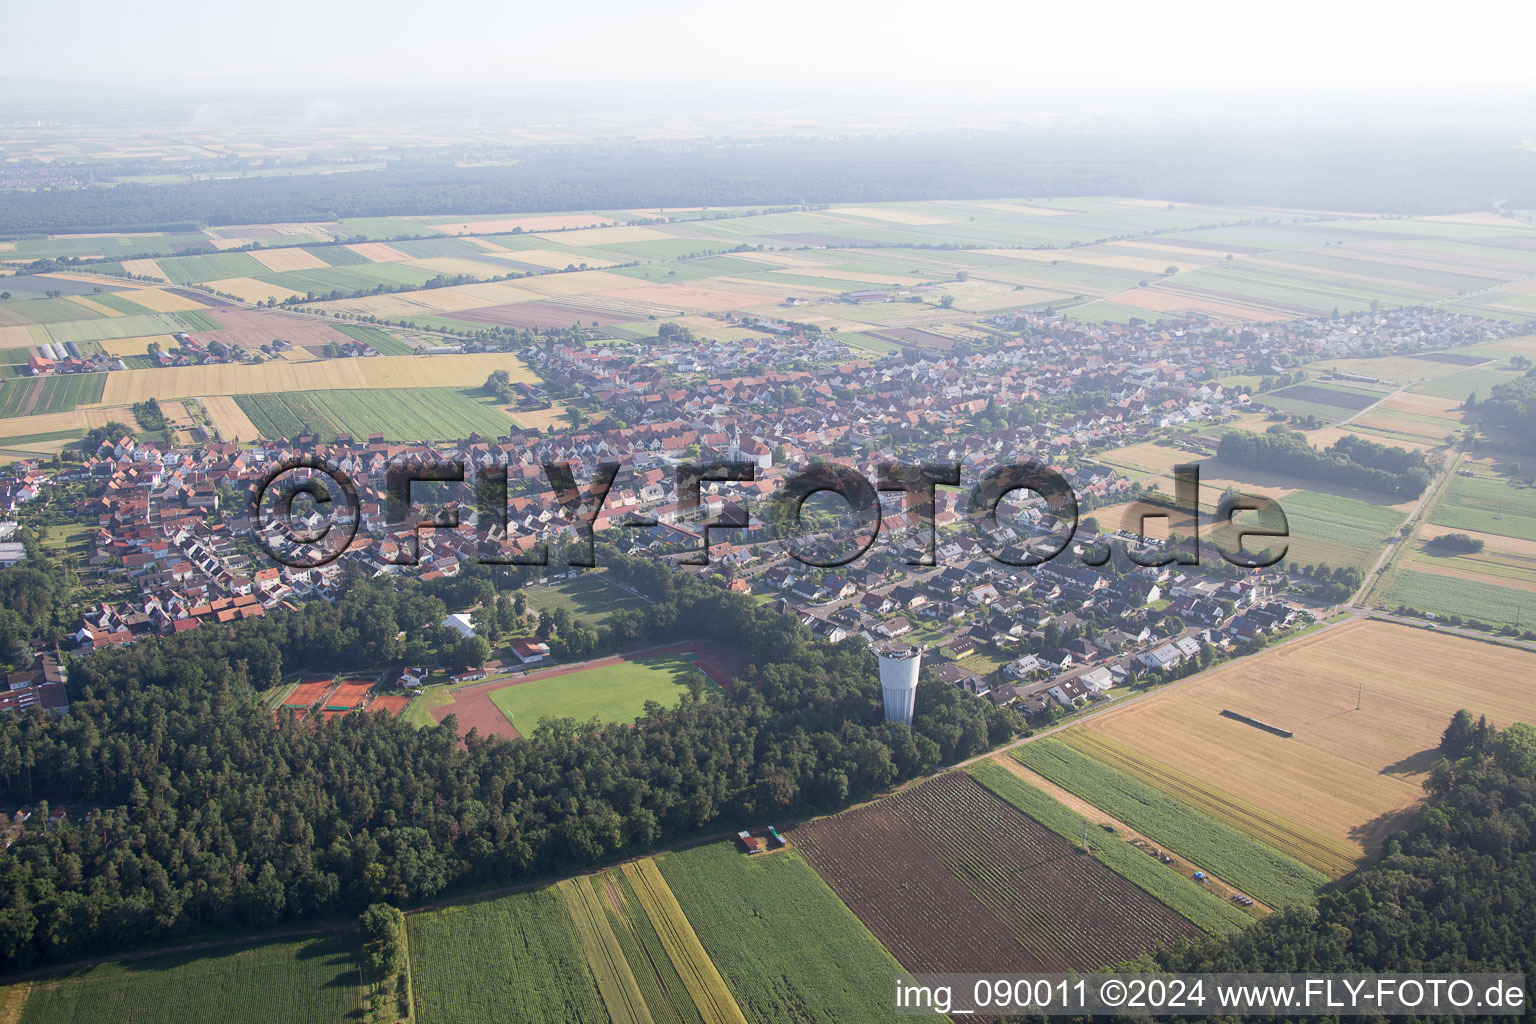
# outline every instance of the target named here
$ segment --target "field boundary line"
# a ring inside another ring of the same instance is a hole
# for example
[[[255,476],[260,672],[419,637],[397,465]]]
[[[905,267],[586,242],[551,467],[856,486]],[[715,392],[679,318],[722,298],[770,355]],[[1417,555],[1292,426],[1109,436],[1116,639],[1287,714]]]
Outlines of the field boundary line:
[[[661,940],[666,951],[706,1024],[748,1024],[734,996],[704,947],[653,859],[624,863],[622,870]]]

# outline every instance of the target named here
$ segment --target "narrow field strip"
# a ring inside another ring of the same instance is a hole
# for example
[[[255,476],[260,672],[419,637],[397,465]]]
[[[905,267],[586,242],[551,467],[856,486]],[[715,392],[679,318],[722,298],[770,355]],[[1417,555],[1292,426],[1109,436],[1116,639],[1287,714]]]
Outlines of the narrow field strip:
[[[617,939],[595,894],[584,877],[557,882],[557,888],[564,899],[579,942],[591,968],[602,1000],[614,1024],[654,1024],[653,1018]]]
[[[678,971],[705,1024],[747,1024],[744,1016],[653,860],[645,860],[623,864],[623,871],[656,930],[669,957]]]

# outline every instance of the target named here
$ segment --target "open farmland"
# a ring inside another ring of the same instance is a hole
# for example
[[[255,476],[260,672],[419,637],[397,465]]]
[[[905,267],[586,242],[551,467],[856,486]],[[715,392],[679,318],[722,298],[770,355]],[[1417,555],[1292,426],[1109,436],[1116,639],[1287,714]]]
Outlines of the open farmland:
[[[1228,901],[1214,894],[1208,886],[1200,885],[1117,835],[1090,832],[1090,850],[1095,858],[1208,933],[1229,933],[1249,925],[1253,919]],[[1021,765],[1005,755],[973,764],[968,771],[981,785],[1074,845],[1081,844],[1084,817],[1020,776]]]
[[[1053,739],[1022,745],[1013,755],[1025,765],[1160,843],[1272,906],[1281,907],[1307,903],[1328,880],[1325,875],[1175,798],[1072,748],[1057,740]]]
[[[375,388],[461,388],[481,386],[493,370],[506,368],[514,380],[530,381],[536,379],[520,360],[506,353],[391,356],[306,362],[271,361],[254,364],[218,364],[109,372],[101,401],[109,405],[128,405],[152,396],[162,400],[188,397]]]
[[[888,1021],[889,984],[900,966],[793,848],[748,857],[735,844],[718,842],[658,856],[655,862],[710,958],[730,988],[746,1019],[755,1023],[788,1022],[835,1024]]]
[[[610,1024],[563,899],[553,887],[409,916],[407,920],[412,992],[418,1024],[461,1024],[466,1021],[561,1021],[570,1024]]]
[[[30,378],[17,378],[7,381],[0,389],[0,417],[18,417],[70,411],[81,405],[91,404],[101,400],[105,379],[105,374],[89,373]]]
[[[242,395],[233,398],[258,432],[252,436],[275,438],[311,433],[331,441],[340,433],[362,438],[377,433],[392,441],[426,441],[463,439],[475,434],[491,438],[507,436],[513,424],[509,416],[483,395],[469,390],[442,388],[383,388]]]
[[[1077,727],[1107,738],[1155,764],[1167,766],[1261,812],[1370,853],[1403,813],[1421,802],[1423,778],[1434,759],[1439,739],[1456,709],[1471,708],[1500,724],[1531,720],[1536,713],[1536,692],[1509,683],[1536,672],[1536,654],[1393,624],[1360,619],[1333,626],[1121,708],[1111,710]],[[1281,738],[1220,714],[1226,708],[1294,732],[1291,738]]]
[[[131,1021],[135,1024],[185,1024],[190,1021],[217,1020],[232,1024],[262,1024],[278,1020],[295,1024],[327,1024],[351,1018],[361,1007],[356,962],[348,937],[327,937],[265,944],[222,951],[172,955],[128,963],[109,963],[31,982],[19,1015],[7,1018],[20,1024],[97,1024],[102,1021]]]
[[[792,838],[819,873],[909,971],[972,971],[980,965],[1001,972],[1082,970],[1122,962],[1154,946],[1199,934],[1195,926],[1050,830],[1023,815],[963,773],[951,772],[880,801],[794,829]]]

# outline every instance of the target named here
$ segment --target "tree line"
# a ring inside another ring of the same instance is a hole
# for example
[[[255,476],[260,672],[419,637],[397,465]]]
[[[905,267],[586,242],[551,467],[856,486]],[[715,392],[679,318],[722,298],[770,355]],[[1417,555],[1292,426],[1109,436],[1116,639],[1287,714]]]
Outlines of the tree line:
[[[1326,450],[1313,449],[1304,436],[1277,425],[1264,434],[1236,430],[1223,436],[1218,451],[1220,459],[1234,464],[1403,497],[1418,497],[1434,477],[1423,452],[1386,446],[1351,435],[1341,438]]]

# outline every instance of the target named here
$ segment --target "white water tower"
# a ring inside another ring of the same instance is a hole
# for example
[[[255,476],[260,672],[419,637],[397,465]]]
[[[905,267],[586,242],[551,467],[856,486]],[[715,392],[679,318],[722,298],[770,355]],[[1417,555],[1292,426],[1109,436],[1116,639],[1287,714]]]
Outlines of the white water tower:
[[[903,644],[888,644],[876,649],[884,702],[885,714],[888,721],[911,726],[921,659],[919,647]]]

